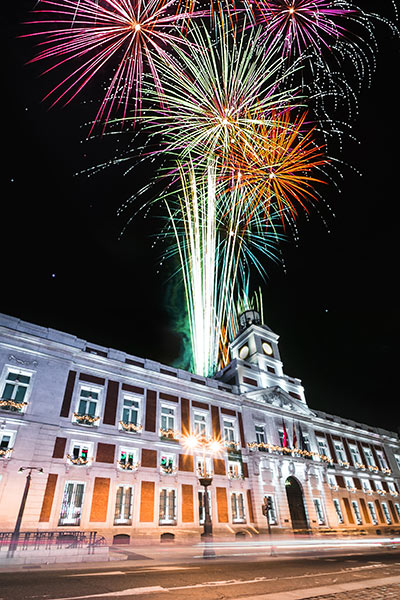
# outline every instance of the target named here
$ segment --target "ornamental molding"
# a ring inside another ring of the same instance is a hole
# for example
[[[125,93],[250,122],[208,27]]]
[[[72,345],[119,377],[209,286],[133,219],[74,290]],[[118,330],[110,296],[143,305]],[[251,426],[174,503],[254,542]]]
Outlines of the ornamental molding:
[[[25,366],[30,367],[28,366],[37,367],[38,365],[38,361],[36,360],[27,360],[21,359],[12,354],[8,354],[8,361],[12,361],[21,366]]]
[[[310,417],[315,417],[315,413],[310,410],[303,402],[294,398],[288,393],[278,386],[274,386],[265,389],[247,393],[246,396],[259,402],[263,402],[273,407],[280,408],[282,409],[298,415]]]

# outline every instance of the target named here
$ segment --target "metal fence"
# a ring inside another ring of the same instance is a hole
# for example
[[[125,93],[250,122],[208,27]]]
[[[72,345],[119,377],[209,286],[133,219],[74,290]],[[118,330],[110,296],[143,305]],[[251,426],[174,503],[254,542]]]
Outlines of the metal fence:
[[[94,553],[95,548],[106,544],[106,539],[102,536],[98,536],[96,531],[36,531],[32,532],[20,532],[17,538],[12,532],[0,532],[0,551],[8,550],[12,546],[21,551],[33,551],[53,548],[60,549],[71,549],[88,547],[88,554]]]

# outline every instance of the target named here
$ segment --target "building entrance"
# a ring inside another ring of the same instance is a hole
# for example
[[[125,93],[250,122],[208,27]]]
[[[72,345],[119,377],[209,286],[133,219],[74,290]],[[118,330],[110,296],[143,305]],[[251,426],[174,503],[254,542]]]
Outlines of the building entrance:
[[[299,533],[307,531],[309,528],[305,509],[302,489],[298,481],[295,477],[290,477],[286,480],[285,485],[289,507],[293,530]]]

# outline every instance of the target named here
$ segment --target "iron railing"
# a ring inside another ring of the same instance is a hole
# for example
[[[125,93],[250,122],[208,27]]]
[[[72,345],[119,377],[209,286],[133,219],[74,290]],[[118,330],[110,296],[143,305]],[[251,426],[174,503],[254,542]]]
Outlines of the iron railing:
[[[20,532],[17,538],[13,537],[13,532],[0,532],[0,551],[8,550],[11,544],[16,547],[14,548],[23,551],[33,551],[52,548],[61,549],[73,549],[87,547],[89,555],[94,553],[95,548],[106,544],[106,539],[102,536],[97,536],[97,531],[48,531]]]

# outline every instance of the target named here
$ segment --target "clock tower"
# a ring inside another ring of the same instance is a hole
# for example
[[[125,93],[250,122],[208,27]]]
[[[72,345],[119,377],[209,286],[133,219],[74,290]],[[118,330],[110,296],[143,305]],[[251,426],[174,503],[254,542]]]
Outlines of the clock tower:
[[[230,347],[231,357],[231,363],[215,375],[216,378],[239,387],[241,393],[251,392],[260,389],[279,387],[293,397],[305,403],[303,387],[299,379],[289,377],[284,374],[278,343],[279,336],[263,323],[259,313],[255,310],[246,310],[239,316],[239,332]]]

